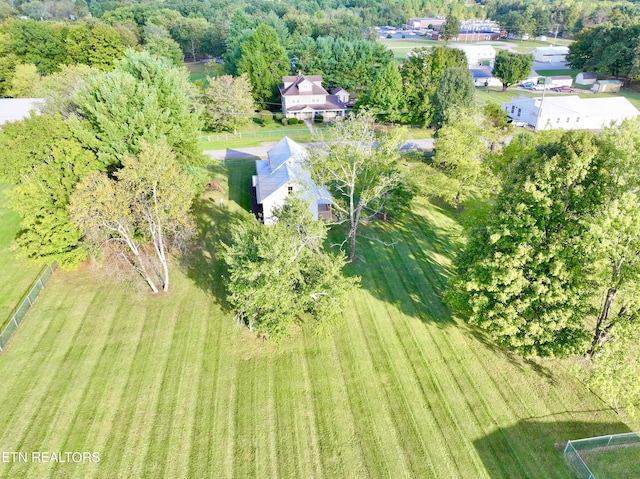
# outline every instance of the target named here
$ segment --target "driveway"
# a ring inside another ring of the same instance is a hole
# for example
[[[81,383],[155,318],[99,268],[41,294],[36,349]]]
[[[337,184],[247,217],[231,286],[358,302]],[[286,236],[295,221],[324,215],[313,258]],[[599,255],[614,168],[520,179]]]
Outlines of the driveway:
[[[243,159],[249,159],[259,157],[266,157],[268,150],[274,146],[277,142],[265,142],[259,146],[242,148],[232,148],[217,150],[207,150],[202,152],[214,160]],[[434,139],[412,139],[404,143],[400,150],[402,151],[417,150],[430,151],[433,149]],[[320,143],[303,143],[302,146],[309,147],[320,146]]]

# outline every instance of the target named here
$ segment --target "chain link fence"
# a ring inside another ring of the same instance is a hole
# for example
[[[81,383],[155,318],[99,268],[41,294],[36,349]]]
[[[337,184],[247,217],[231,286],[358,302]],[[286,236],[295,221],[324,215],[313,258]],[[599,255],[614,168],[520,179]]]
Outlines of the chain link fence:
[[[0,334],[0,352],[4,351],[12,336],[35,301],[37,297],[57,268],[55,263],[46,267],[35,282],[31,289],[22,302],[12,315],[8,323]]]
[[[564,457],[566,462],[571,465],[581,478],[586,479],[611,479],[608,477],[596,476],[592,470],[593,466],[589,468],[587,456],[595,455],[616,449],[634,447],[640,447],[640,433],[628,433],[602,436],[570,441],[568,441],[564,450]]]

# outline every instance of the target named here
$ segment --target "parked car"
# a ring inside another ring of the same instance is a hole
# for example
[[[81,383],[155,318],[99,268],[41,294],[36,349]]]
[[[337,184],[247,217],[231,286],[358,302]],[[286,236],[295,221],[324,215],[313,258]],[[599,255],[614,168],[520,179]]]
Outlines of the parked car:
[[[554,91],[559,92],[563,92],[574,93],[578,91],[578,89],[568,86],[561,86],[551,89]]]
[[[544,91],[545,89],[545,85],[543,84],[536,84],[531,87],[528,89],[535,91]]]
[[[520,84],[521,87],[526,88],[531,88],[535,86],[535,83],[531,82],[524,82]]]
[[[525,121],[519,120],[510,119],[508,122],[510,124],[517,127],[525,127],[528,125]]]

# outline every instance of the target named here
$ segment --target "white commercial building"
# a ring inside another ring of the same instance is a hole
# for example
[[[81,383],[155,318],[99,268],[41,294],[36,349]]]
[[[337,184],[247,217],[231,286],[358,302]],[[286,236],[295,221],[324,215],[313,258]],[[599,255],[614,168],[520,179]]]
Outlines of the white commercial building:
[[[560,47],[538,47],[533,49],[528,52],[533,54],[535,62],[566,62],[566,56],[569,52],[569,48],[565,46]]]
[[[480,65],[483,62],[488,61],[492,66],[496,56],[496,51],[491,45],[478,45],[456,44],[451,45],[447,45],[451,48],[455,48],[463,51],[466,55],[469,67]]]
[[[590,129],[595,130],[604,128],[614,124],[620,124],[623,120],[637,117],[640,113],[625,97],[584,99],[575,95],[569,96],[560,96],[550,95],[543,97],[532,98],[524,95],[510,99],[511,101],[502,104],[502,108],[510,118],[524,122],[538,130],[563,129],[567,130],[582,129]]]
[[[5,123],[17,121],[27,118],[33,110],[37,114],[44,100],[43,98],[0,98],[0,127]]]

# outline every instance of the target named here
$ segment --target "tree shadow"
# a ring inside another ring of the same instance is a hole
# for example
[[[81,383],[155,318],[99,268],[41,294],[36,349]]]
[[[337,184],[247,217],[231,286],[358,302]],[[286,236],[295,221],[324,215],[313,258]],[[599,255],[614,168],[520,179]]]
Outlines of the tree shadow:
[[[630,432],[628,425],[618,421],[600,422],[593,419],[594,415],[606,413],[609,409],[579,409],[548,415],[548,421],[541,420],[524,419],[511,426],[498,428],[493,432],[473,441],[474,446],[484,465],[489,477],[509,479],[518,478],[568,478],[578,477],[563,457],[563,451],[567,441],[598,436]],[[561,421],[561,416],[577,419]]]
[[[435,322],[442,325],[453,324],[449,310],[441,299],[453,271],[451,262],[460,245],[460,231],[451,220],[450,212],[445,212],[442,207],[430,203],[427,215],[409,211],[400,219],[389,222],[375,222],[362,227],[357,247],[358,260],[347,267],[347,273],[361,276],[361,286],[377,298],[394,305],[405,315],[418,318],[424,322]],[[340,232],[332,232],[332,236],[339,236]]]
[[[181,265],[188,278],[192,279],[197,287],[211,295],[217,303],[228,311],[228,306],[225,300],[225,279],[227,274],[226,267],[222,258],[223,244],[229,244],[231,240],[231,226],[251,218],[249,212],[250,200],[248,188],[252,170],[243,164],[235,165],[222,162],[208,167],[211,178],[226,186],[225,192],[206,192],[194,202],[193,210],[196,221],[197,233],[189,251],[182,259]],[[247,192],[238,191],[241,184],[245,184]]]

